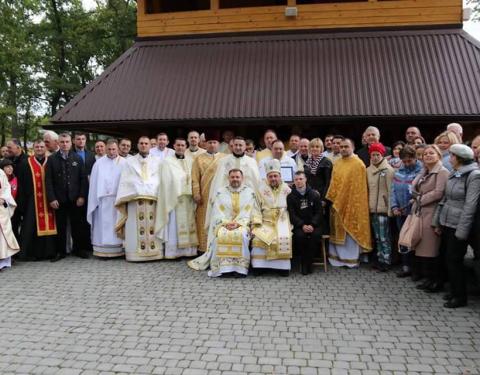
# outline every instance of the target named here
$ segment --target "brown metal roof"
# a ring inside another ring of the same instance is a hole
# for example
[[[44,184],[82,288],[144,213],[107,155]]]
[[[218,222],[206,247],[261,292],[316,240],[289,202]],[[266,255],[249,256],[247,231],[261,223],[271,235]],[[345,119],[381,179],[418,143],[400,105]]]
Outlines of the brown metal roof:
[[[138,42],[53,117],[53,124],[137,122],[193,120],[360,117],[379,116],[480,116],[480,48],[476,41],[460,29],[444,30],[389,31],[353,33],[226,37],[180,40]]]

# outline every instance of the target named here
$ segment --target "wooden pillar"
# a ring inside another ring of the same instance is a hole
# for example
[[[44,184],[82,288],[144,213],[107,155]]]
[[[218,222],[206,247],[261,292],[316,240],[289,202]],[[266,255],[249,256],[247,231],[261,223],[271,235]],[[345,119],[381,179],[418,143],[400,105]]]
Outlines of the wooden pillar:
[[[146,7],[145,0],[138,0],[137,5],[137,13],[138,15],[142,15],[146,13]]]
[[[211,10],[215,10],[215,11],[219,9],[219,0],[210,0],[210,6]]]

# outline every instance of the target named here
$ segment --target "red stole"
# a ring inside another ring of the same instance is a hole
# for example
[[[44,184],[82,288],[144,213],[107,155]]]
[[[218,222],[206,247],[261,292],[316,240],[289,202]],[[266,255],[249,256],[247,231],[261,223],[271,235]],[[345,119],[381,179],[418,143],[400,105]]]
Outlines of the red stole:
[[[34,156],[31,156],[27,159],[32,173],[33,184],[34,190],[35,210],[37,230],[37,235],[42,236],[55,235],[57,232],[55,221],[55,214],[53,209],[48,205],[45,187],[45,167],[47,160],[46,158],[42,165],[36,160]]]

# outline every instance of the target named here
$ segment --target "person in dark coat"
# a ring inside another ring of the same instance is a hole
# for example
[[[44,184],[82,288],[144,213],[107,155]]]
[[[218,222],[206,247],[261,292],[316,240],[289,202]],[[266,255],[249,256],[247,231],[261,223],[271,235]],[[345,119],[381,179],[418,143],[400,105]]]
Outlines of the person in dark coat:
[[[292,186],[292,191],[287,197],[287,205],[291,224],[293,225],[293,239],[295,248],[300,251],[301,261],[301,271],[303,275],[312,274],[312,266],[315,253],[320,249],[323,229],[323,211],[321,198],[319,193],[307,185],[305,173],[301,171],[296,171],[294,179],[294,186]]]
[[[464,257],[467,251],[469,236],[473,226],[480,195],[480,171],[478,165],[474,161],[474,153],[470,147],[460,144],[454,144],[449,149],[451,165],[453,169],[448,179],[444,196],[438,205],[433,218],[433,224],[436,228],[437,234],[441,234],[446,251],[445,258],[451,290],[445,297],[447,301],[443,306],[447,308],[455,308],[465,306],[467,302],[467,289],[464,265]]]
[[[89,180],[93,166],[96,162],[96,158],[95,153],[87,149],[86,150],[86,146],[87,138],[86,133],[82,132],[76,132],[74,138],[74,146],[73,148],[76,154],[81,157],[84,163],[85,167],[85,171],[88,180]],[[86,235],[91,233],[91,227],[86,220],[81,222],[85,227],[80,229],[84,233],[88,242],[86,250],[90,252],[90,251],[94,251],[90,242],[90,237]],[[87,213],[88,201],[86,201],[82,208],[83,211],[82,216],[86,217]],[[88,197],[88,190],[85,196]]]
[[[477,207],[474,221],[472,229],[470,234],[469,243],[472,248],[473,248],[475,261],[478,262],[479,266],[477,266],[478,272],[477,271],[478,276],[477,276],[480,280],[480,198]],[[477,135],[472,141],[471,145],[474,152],[475,161],[480,167],[480,135]]]
[[[90,176],[93,166],[96,160],[94,153],[86,149],[86,144],[87,138],[85,133],[76,132],[74,139],[74,150],[77,155],[81,157],[85,165],[85,169],[87,176]]]
[[[304,170],[307,180],[309,186],[320,194],[323,210],[323,220],[324,224],[323,229],[324,230],[323,234],[328,234],[329,230],[329,218],[330,202],[325,199],[330,184],[333,166],[332,162],[323,154],[323,141],[319,138],[315,138],[310,141],[309,148],[309,156],[304,165]]]
[[[380,142],[380,133],[379,129],[373,126],[369,126],[363,133],[363,139],[364,146],[356,152],[357,156],[363,161],[367,168],[370,164],[370,159],[369,148],[371,144],[378,143]],[[391,149],[385,146],[386,150],[385,156],[391,155]]]
[[[70,220],[73,243],[73,253],[79,257],[84,258],[88,258],[88,245],[90,234],[84,232],[86,218],[84,214],[83,206],[85,203],[88,192],[88,182],[84,164],[82,158],[75,153],[72,149],[72,144],[70,134],[64,133],[59,136],[60,150],[49,157],[47,165],[45,178],[47,198],[49,204],[55,210],[58,235],[57,250],[57,256],[51,261],[57,261],[62,259],[66,256],[67,236],[67,219]]]
[[[17,139],[13,139],[7,142],[8,157],[11,160],[13,164],[14,173],[15,177],[18,173],[17,169],[18,167],[21,163],[25,162],[28,157],[28,156],[24,151],[19,140]]]
[[[43,260],[55,258],[56,252],[56,246],[57,242],[54,210],[49,206],[45,197],[46,189],[44,178],[46,169],[46,146],[43,140],[38,140],[34,142],[34,155],[29,157],[26,161],[19,166],[18,171],[19,175],[18,178],[21,182],[18,189],[17,200],[17,208],[23,219],[20,234],[20,244],[21,250],[19,254],[19,260]]]

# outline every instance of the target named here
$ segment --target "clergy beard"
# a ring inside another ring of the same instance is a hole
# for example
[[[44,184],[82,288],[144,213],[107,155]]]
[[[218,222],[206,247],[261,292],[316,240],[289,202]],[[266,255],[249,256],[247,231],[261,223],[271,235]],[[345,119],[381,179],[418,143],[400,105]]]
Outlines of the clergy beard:
[[[239,154],[233,153],[234,157],[239,158],[243,157],[245,154],[246,153]]]

